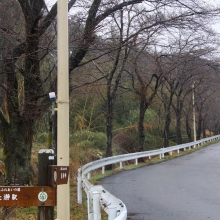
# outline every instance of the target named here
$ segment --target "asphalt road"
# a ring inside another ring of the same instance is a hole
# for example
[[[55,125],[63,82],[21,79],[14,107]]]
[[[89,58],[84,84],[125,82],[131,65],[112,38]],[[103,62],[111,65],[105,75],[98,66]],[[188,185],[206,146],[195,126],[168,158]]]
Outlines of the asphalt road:
[[[105,178],[101,181],[101,185],[126,204],[128,211],[128,218],[134,220],[205,220],[209,219],[216,220],[220,220],[220,142],[201,149],[193,153],[168,161],[157,164],[144,167],[129,171],[124,171],[118,174]]]

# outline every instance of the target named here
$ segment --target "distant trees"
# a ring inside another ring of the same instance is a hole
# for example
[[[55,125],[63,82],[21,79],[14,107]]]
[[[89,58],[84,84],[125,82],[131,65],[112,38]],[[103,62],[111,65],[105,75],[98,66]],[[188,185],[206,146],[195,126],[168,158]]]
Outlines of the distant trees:
[[[211,66],[204,66],[203,70],[201,70],[201,74],[204,76],[201,80],[201,83],[197,84],[197,87],[195,87],[195,98],[196,118],[197,125],[196,130],[196,139],[198,140],[202,138],[200,137],[206,137],[206,131],[207,131],[209,126],[210,126],[208,122],[208,116],[212,116],[213,118],[212,114],[215,112],[209,111],[209,110],[212,105],[216,105],[214,101],[216,96],[218,92],[218,90],[216,90],[216,83],[219,83],[219,74],[218,72],[216,76],[216,73]],[[218,121],[218,118],[216,118],[216,121]],[[208,78],[207,76],[208,73]]]
[[[177,144],[181,144],[183,142],[182,137],[182,125],[184,109],[186,109],[186,106],[192,106],[191,97],[192,99],[192,86],[196,80],[198,85],[202,82],[207,83],[206,78],[207,80],[206,73],[203,74],[203,70],[208,68],[209,62],[201,57],[207,56],[214,51],[214,47],[210,47],[210,42],[215,43],[214,36],[205,37],[201,31],[197,29],[187,30],[188,31],[181,30],[177,31],[170,39],[170,44],[166,48],[161,65],[161,68],[164,73],[163,76],[164,80],[162,85],[160,89],[160,95],[159,95],[164,106],[164,116],[165,118],[163,135],[164,133],[164,147],[169,146],[170,132],[171,115],[175,115],[175,139],[173,139]],[[186,132],[188,136],[189,140],[191,140],[191,129],[189,126],[189,117],[192,118],[191,114],[188,113],[189,109],[185,111],[186,121]]]
[[[157,58],[158,60],[157,54],[151,54],[141,49],[138,53],[134,51],[131,57],[132,61],[133,68],[128,71],[131,78],[132,89],[135,94],[135,96],[139,102],[139,108],[138,131],[138,151],[143,151],[145,143],[145,134],[144,130],[145,113],[152,103],[156,95],[161,82],[161,78],[162,74],[159,69],[157,65]],[[143,49],[147,46],[145,45]]]

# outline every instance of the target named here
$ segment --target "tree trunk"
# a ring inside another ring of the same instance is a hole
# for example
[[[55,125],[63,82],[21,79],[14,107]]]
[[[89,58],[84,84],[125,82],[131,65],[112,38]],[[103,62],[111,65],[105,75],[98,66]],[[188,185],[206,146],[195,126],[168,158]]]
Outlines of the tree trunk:
[[[182,140],[181,127],[182,109],[183,109],[183,100],[181,100],[181,97],[180,99],[182,93],[181,91],[177,97],[177,103],[175,107],[174,105],[174,108],[176,116],[176,140],[177,144],[182,144]]]
[[[169,145],[169,131],[171,120],[170,113],[167,113],[166,115],[164,127],[164,133],[163,131],[164,137],[164,147],[168,147]]]
[[[146,111],[148,107],[148,105],[146,99],[142,99],[140,102],[139,116],[138,127],[138,144],[139,144],[138,148],[138,152],[144,151],[145,138],[144,129],[144,120]],[[144,159],[145,158],[140,158],[139,157],[138,162],[145,162]]]
[[[206,124],[205,120],[203,120],[202,125],[202,131],[203,137],[201,138],[206,138],[207,137],[206,132]]]
[[[165,116],[164,131],[163,133],[164,137],[164,147],[168,147],[169,145],[169,134],[171,119],[171,115],[170,111],[172,100],[172,94],[169,98],[168,102],[164,101]]]
[[[186,117],[186,122],[185,120],[186,132],[188,137],[188,141],[191,142],[192,142],[192,138],[191,129],[189,123],[189,119],[187,114]]]
[[[182,140],[181,129],[181,115],[180,111],[177,111],[176,120],[176,132],[177,144],[182,144]]]
[[[198,119],[197,135],[195,136],[197,136],[196,140],[200,140],[201,139],[202,125],[202,117],[201,112],[199,112]]]
[[[144,151],[145,138],[144,129],[144,123],[145,113],[148,107],[147,103],[145,99],[142,99],[140,102],[139,116],[138,127],[138,144],[139,142],[138,150],[139,152]]]
[[[107,105],[106,122],[106,157],[111,157],[112,155],[112,141],[113,133],[112,135],[113,121],[113,99],[110,94],[110,85],[109,88],[107,90]],[[112,165],[109,165],[105,167],[107,170],[111,170],[112,169]]]
[[[31,154],[33,134],[33,126],[34,122],[30,120],[25,120],[24,118],[18,117],[15,121],[14,117],[8,125],[4,132],[4,155],[5,171],[5,175],[6,185],[24,185],[29,184],[30,180],[31,180],[30,167]]]
[[[172,92],[171,92],[169,97],[168,98],[165,94],[163,98],[163,102],[165,113],[165,120],[163,133],[164,141],[164,147],[168,147],[169,145],[169,135],[171,119],[171,113],[170,111],[173,97],[174,93]]]
[[[213,131],[214,131],[214,135],[218,135],[219,133],[219,123],[215,123]]]
[[[112,155],[112,135],[113,137],[112,130],[113,125],[112,127],[113,116],[113,112],[108,112],[107,118],[106,122],[107,120],[106,132],[107,138],[106,145],[107,143],[106,153],[106,157],[111,157]]]

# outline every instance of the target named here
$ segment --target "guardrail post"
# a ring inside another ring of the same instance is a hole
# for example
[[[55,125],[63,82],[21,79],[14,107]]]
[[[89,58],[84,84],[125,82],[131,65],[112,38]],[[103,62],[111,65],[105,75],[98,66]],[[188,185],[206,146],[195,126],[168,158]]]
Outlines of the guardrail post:
[[[164,158],[164,148],[161,148],[162,154],[161,152],[161,157]]]
[[[93,199],[92,197],[93,201],[93,220],[101,220],[101,216],[100,205],[100,196],[98,192],[97,191],[92,193]]]
[[[78,204],[82,204],[82,180],[81,173],[81,169],[78,169],[77,185],[77,192]]]
[[[120,169],[124,168],[123,167],[122,162],[120,162]]]
[[[108,207],[108,220],[114,220],[117,216],[117,211],[116,206],[112,206],[114,205]]]
[[[91,175],[90,171],[87,175],[87,176],[88,181],[91,177]]]
[[[88,214],[88,220],[93,220],[93,215],[92,200],[92,196],[90,190],[87,194],[87,200]]]
[[[138,159],[135,159],[135,164],[137,167],[138,163]]]
[[[102,169],[102,174],[105,174],[105,166],[103,166]]]

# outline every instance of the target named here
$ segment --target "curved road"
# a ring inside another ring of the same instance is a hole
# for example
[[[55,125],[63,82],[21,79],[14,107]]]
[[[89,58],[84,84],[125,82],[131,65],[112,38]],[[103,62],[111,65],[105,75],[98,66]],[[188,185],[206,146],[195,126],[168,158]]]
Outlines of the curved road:
[[[220,142],[201,149],[193,153],[168,161],[157,164],[144,167],[129,171],[125,171],[103,179],[102,179],[100,184],[118,198],[122,200],[127,206],[129,219],[136,220],[208,220],[206,219],[216,220],[220,220]]]

